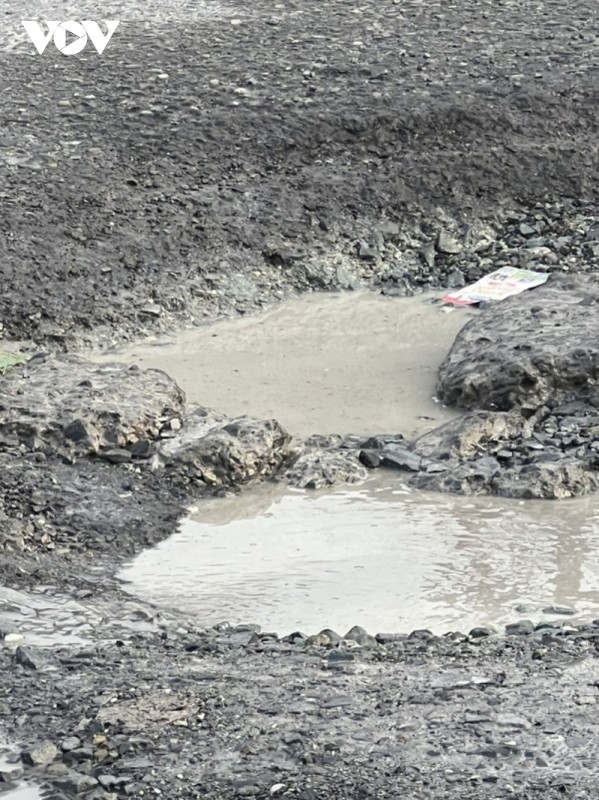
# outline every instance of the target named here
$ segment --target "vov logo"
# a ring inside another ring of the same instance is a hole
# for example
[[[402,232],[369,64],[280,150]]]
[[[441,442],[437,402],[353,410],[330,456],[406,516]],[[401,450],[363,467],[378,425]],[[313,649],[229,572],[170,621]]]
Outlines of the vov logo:
[[[79,22],[72,20],[63,22],[57,21],[43,21],[48,29],[45,33],[38,22],[26,19],[22,24],[39,54],[43,54],[51,39],[59,51],[65,55],[74,55],[83,51],[90,39],[99,54],[102,54],[120,22],[103,20],[108,32],[104,34],[97,22],[88,20]],[[67,34],[71,35],[67,43]]]

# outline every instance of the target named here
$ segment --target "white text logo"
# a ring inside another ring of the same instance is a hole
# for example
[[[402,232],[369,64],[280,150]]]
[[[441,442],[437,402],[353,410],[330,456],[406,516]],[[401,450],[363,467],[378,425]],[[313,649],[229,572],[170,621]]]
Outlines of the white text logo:
[[[43,31],[41,26],[37,21],[25,20],[22,24],[39,54],[43,54],[51,39],[59,51],[65,55],[72,55],[80,53],[86,46],[89,38],[99,54],[103,52],[119,24],[119,21],[103,20],[108,32],[104,34],[97,22],[88,20],[80,22],[72,20],[63,22],[57,21],[44,21],[47,31]],[[67,34],[71,35],[67,41]]]

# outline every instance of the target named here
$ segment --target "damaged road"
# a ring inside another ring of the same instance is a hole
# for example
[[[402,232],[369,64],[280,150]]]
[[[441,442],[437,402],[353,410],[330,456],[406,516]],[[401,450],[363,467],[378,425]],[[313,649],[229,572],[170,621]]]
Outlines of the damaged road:
[[[410,485],[444,491],[487,492],[523,497],[565,497],[598,489],[595,455],[597,416],[590,380],[582,385],[577,372],[562,368],[569,351],[549,337],[561,382],[546,373],[541,407],[526,408],[527,382],[510,411],[472,410],[411,442],[399,434],[364,437],[317,436],[296,440],[275,421],[231,417],[186,403],[184,393],[166,373],[118,364],[96,364],[79,355],[37,356],[0,377],[3,581],[17,590],[73,595],[84,610],[88,643],[45,648],[28,642],[16,624],[0,625],[3,693],[0,714],[11,740],[23,743],[19,759],[0,771],[7,789],[26,777],[60,797],[119,798],[147,794],[219,798],[285,796],[314,800],[327,797],[485,797],[594,797],[596,782],[592,744],[596,736],[596,665],[599,625],[550,621],[508,625],[505,636],[485,627],[438,637],[427,632],[370,634],[357,627],[342,636],[335,632],[262,632],[256,624],[197,630],[192,619],[125,598],[113,575],[121,560],[168,535],[189,504],[213,492],[237,491],[248,482],[271,479],[311,488],[364,479],[368,469],[385,466]],[[572,314],[571,291],[591,298],[582,317],[594,331],[597,311],[589,282],[553,277],[543,289],[485,309],[464,327],[445,364],[470,366],[469,342],[503,320],[506,341],[497,338],[496,349],[508,359],[518,358],[523,348],[505,346],[512,332],[505,320],[520,320],[532,302],[537,310],[552,303],[559,288],[565,314]],[[555,325],[556,316],[534,311],[541,351],[544,325]],[[489,354],[490,374],[502,369]],[[475,372],[484,386],[486,371]]]
[[[47,15],[43,7],[17,1],[6,12],[0,45],[3,81],[0,99],[0,334],[27,353],[44,352],[0,377],[0,582],[14,592],[73,598],[90,612],[89,643],[46,648],[21,638],[16,604],[0,620],[0,726],[16,750],[16,761],[0,757],[0,793],[26,777],[57,798],[183,797],[415,798],[596,798],[597,626],[520,622],[499,635],[482,629],[440,637],[352,632],[262,632],[252,625],[198,630],[192,620],[124,598],[113,575],[122,560],[168,536],[190,502],[267,478],[306,488],[359,480],[380,465],[411,486],[443,491],[561,499],[598,490],[597,340],[599,241],[596,58],[599,39],[594,2],[473,2],[257,3],[249,8],[235,3],[122,4],[122,25],[101,58],[86,52],[73,61],[49,47],[43,58],[30,49],[19,20]],[[105,345],[227,315],[247,314],[298,292],[372,288],[391,296],[464,286],[504,265],[553,273],[545,287],[486,309],[464,328],[439,372],[440,396],[467,413],[413,442],[396,430],[380,436],[295,439],[276,422],[230,416],[189,404],[168,374],[93,363],[76,351],[82,345]],[[86,4],[91,19],[105,10]]]
[[[50,787],[51,796],[108,798],[152,795],[217,798],[290,797],[306,800],[380,797],[541,798],[593,798],[596,794],[596,664],[599,627],[576,628],[561,624],[517,626],[505,638],[481,629],[439,638],[421,631],[405,637],[382,634],[375,638],[356,628],[342,638],[330,630],[312,638],[298,633],[282,639],[249,626],[196,632],[191,621],[162,619],[160,631],[123,635],[105,645],[49,651],[20,647],[15,654],[0,649],[1,672],[12,676],[0,705],[11,736],[31,743],[23,749],[26,776]]]

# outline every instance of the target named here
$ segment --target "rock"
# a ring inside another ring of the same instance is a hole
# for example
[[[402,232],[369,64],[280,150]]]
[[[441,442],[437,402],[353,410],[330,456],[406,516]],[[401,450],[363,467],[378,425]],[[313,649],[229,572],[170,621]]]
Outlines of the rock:
[[[253,623],[247,624],[239,624],[234,626],[232,630],[235,633],[243,633],[252,632],[257,634],[261,634],[261,626],[257,624]]]
[[[20,779],[24,774],[24,768],[19,764],[11,764],[3,763],[0,767],[0,784],[12,784]],[[2,787],[2,792],[3,790],[7,787]]]
[[[341,636],[331,629],[324,629],[315,635],[308,637],[306,644],[321,647],[331,647],[339,644],[342,640]]]
[[[364,629],[359,626],[353,626],[346,634],[343,638],[356,643],[362,646],[374,646],[378,643],[375,637],[367,633]]]
[[[155,318],[159,317],[162,313],[162,307],[154,303],[147,303],[138,310],[140,314]]]
[[[186,417],[181,432],[157,446],[157,459],[166,471],[184,481],[212,486],[233,486],[247,483],[252,480],[270,476],[277,472],[292,457],[291,436],[274,420],[264,421],[245,416],[229,420],[206,409],[196,409]]]
[[[260,640],[258,635],[253,631],[234,631],[226,637],[226,643],[232,646],[243,648],[253,646],[258,644]]]
[[[531,604],[521,603],[514,607],[514,611],[519,614],[528,613],[532,612],[536,609]]]
[[[360,259],[365,260],[377,260],[379,253],[378,248],[373,244],[365,241],[361,241],[358,248],[358,255]]]
[[[436,253],[434,244],[432,242],[423,246],[420,251],[420,254],[426,266],[432,271],[435,267],[435,255]]]
[[[409,634],[408,637],[409,640],[421,640],[425,641],[435,639],[434,634],[430,630],[426,629],[416,629]]]
[[[381,463],[381,456],[377,451],[373,450],[361,450],[359,453],[359,458],[360,462],[366,467],[371,469],[379,467]]]
[[[75,795],[80,795],[91,791],[98,786],[98,781],[93,777],[68,769],[62,774],[51,777],[51,781],[56,788],[63,791],[68,794]]]
[[[355,655],[351,652],[336,650],[331,650],[326,657],[326,662],[329,667],[341,666],[355,661]],[[379,640],[375,639],[375,644],[377,644]]]
[[[405,640],[408,636],[406,634],[390,633],[377,633],[375,637],[378,643],[383,645]]]
[[[492,627],[480,626],[474,628],[469,632],[468,636],[473,639],[485,638],[493,635],[497,633]]]
[[[295,631],[282,638],[283,643],[288,643],[294,645],[306,643],[309,637],[308,637],[300,631]]]
[[[370,437],[367,439],[360,442],[357,447],[366,450],[381,450],[390,445],[407,446],[407,441],[402,434],[381,434]]]
[[[532,635],[534,632],[534,624],[529,620],[524,620],[516,623],[506,625],[505,630],[507,636],[515,636]]]
[[[458,335],[449,353],[439,368],[438,395],[445,403],[469,409],[475,407],[494,410],[532,409],[578,399],[599,408],[599,383],[592,378],[599,369],[599,277],[553,275],[545,285],[492,305],[467,324]]]
[[[576,613],[575,610],[569,607],[559,606],[550,606],[542,609],[542,613],[549,615],[557,615],[572,616]]]
[[[1,637],[4,644],[10,647],[12,647],[24,641],[24,635],[16,631],[12,632],[8,632],[2,637]]]
[[[599,473],[582,461],[569,459],[553,463],[542,462],[522,465],[516,468],[505,470],[494,478],[494,492],[501,496],[523,499],[564,499],[586,495],[599,489]]]
[[[350,696],[346,695],[335,695],[321,700],[320,704],[320,708],[324,709],[339,708],[348,706],[353,704],[353,700]]]
[[[397,223],[390,221],[384,221],[379,224],[377,230],[382,236],[385,242],[389,242],[393,244],[399,244],[400,240],[400,227]]]
[[[310,261],[304,264],[304,269],[306,282],[310,285],[320,289],[324,289],[331,288],[334,284],[336,278],[337,272],[332,266],[320,260]]]
[[[27,450],[46,450],[59,453],[73,453],[78,456],[119,453],[142,439],[157,439],[165,416],[172,417],[182,412],[185,396],[174,380],[159,370],[144,370],[122,364],[94,364],[74,355],[31,360],[23,370],[14,371],[0,378],[0,405],[5,409],[0,422],[0,444],[9,448],[21,447]],[[19,396],[19,403],[14,402],[14,396]]]
[[[313,450],[309,449],[300,455],[293,465],[279,476],[279,480],[283,480],[292,486],[299,488],[317,489],[337,485],[344,483],[354,484],[366,479],[369,474],[355,452],[341,449],[321,450]]]
[[[15,653],[15,662],[28,669],[35,670],[42,670],[47,664],[47,660],[44,656],[39,654],[28,648],[21,646],[17,646]]]
[[[117,464],[130,462],[132,459],[132,454],[130,451],[123,448],[112,448],[110,449],[101,451],[99,455],[104,459],[110,463]]]
[[[498,460],[491,456],[481,456],[483,457],[472,459],[469,464],[469,467],[474,478],[481,478],[486,482],[491,483],[492,479],[501,474],[502,468]]]
[[[143,439],[134,443],[130,448],[131,457],[142,459],[150,458],[154,451],[154,444],[149,440]]]
[[[544,635],[557,635],[562,630],[564,623],[561,621],[546,621],[536,624],[534,629],[535,633],[540,633]]]
[[[116,789],[121,786],[124,781],[125,783],[127,779],[123,777],[119,778],[109,774],[100,774],[96,777],[98,782],[102,788],[108,791],[112,789]]]
[[[557,258],[551,249],[545,246],[531,246],[531,242],[529,240],[527,247],[529,255],[533,259],[540,259],[549,263],[557,263]]]
[[[475,411],[450,421],[418,438],[413,447],[413,451],[424,460],[433,458],[437,461],[445,461],[455,457],[461,460],[471,458],[483,452],[488,442],[498,443],[505,442],[522,435],[527,423],[518,413],[492,413],[485,411]]]
[[[579,692],[574,695],[575,704],[580,705],[593,705],[597,704],[597,699],[596,695],[591,692]]]
[[[75,736],[70,736],[61,741],[60,747],[63,752],[68,752],[73,751],[81,747],[82,742],[80,738]]]
[[[341,289],[356,291],[360,286],[360,280],[341,265],[338,265],[335,271],[334,283]]]
[[[449,273],[447,277],[446,284],[447,288],[454,289],[462,288],[466,286],[466,280],[464,275],[462,271],[457,269]]]
[[[538,232],[538,230],[527,223],[521,223],[518,229],[521,235],[526,237],[535,236]]]
[[[445,231],[441,231],[438,236],[436,246],[438,251],[444,254],[457,254],[461,252],[462,248],[461,244],[448,233]]]
[[[582,245],[582,251],[585,256],[590,259],[595,259],[599,258],[599,242],[589,242]]]
[[[383,467],[391,467],[416,472],[422,467],[422,461],[420,457],[406,448],[395,445],[387,445],[381,452],[381,462]]]
[[[304,450],[329,449],[334,449],[342,446],[345,438],[337,434],[314,434],[303,439],[302,443]]]
[[[509,728],[523,730],[530,728],[531,724],[529,720],[522,716],[511,713],[498,713],[495,721],[498,725],[504,728]]]
[[[53,742],[46,740],[26,750],[21,753],[21,758],[24,764],[33,767],[46,766],[55,761],[59,754],[59,750]]]

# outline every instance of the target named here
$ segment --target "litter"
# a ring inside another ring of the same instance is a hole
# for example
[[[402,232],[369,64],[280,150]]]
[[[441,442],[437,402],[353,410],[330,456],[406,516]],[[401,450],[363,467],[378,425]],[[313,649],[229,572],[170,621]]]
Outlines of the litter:
[[[543,273],[512,267],[503,267],[482,278],[471,285],[445,295],[442,299],[443,303],[461,306],[473,305],[482,302],[497,301],[545,283],[550,273]]]

